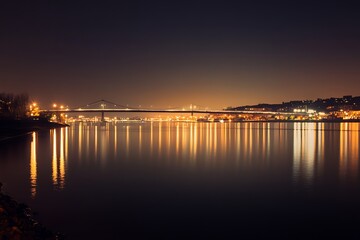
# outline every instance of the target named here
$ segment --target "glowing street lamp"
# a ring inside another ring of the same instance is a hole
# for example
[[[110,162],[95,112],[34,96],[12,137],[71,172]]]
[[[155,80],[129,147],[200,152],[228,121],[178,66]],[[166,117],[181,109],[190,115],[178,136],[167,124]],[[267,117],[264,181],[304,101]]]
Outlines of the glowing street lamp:
[[[40,115],[39,111],[39,107],[37,103],[35,102],[33,102],[30,106],[30,116],[38,116]]]

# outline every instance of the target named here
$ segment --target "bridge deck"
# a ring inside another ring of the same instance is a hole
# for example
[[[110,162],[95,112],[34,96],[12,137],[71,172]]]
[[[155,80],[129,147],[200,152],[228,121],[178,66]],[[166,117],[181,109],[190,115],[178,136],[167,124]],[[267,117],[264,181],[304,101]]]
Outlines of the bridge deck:
[[[191,113],[214,114],[267,114],[274,115],[278,114],[283,115],[307,115],[307,113],[282,112],[262,111],[252,111],[220,110],[200,110],[196,109],[192,110],[168,109],[130,109],[127,108],[123,109],[65,109],[45,110],[41,110],[41,112],[48,113],[111,113],[120,112],[125,113],[123,112],[134,113]]]

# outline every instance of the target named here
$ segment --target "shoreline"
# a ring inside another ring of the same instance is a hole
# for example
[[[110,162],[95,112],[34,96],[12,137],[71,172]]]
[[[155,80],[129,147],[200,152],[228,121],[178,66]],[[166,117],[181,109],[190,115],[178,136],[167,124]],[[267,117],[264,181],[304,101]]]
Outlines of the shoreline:
[[[25,136],[29,134],[34,131],[48,130],[49,129],[65,127],[70,126],[66,124],[64,124],[56,123],[43,120],[0,120],[0,142],[11,141],[9,140],[15,139],[19,137]]]
[[[33,214],[31,209],[26,205],[18,202],[8,195],[4,194],[2,191],[2,184],[0,181],[0,239],[28,239],[51,240],[55,240],[66,239],[63,235],[59,233],[55,233],[48,229],[33,218]]]
[[[69,126],[72,124],[76,123],[95,124],[118,123],[141,123],[162,122],[178,122],[211,123],[216,123],[227,122],[225,123],[232,122],[236,123],[247,122],[277,122],[296,123],[300,122],[301,123],[329,123],[356,122],[360,123],[360,119],[343,119],[335,120],[337,119],[329,120],[230,120],[226,119],[214,120],[205,120],[201,119],[201,120],[197,119],[199,120],[127,120],[107,121],[103,122],[99,121],[71,121]]]

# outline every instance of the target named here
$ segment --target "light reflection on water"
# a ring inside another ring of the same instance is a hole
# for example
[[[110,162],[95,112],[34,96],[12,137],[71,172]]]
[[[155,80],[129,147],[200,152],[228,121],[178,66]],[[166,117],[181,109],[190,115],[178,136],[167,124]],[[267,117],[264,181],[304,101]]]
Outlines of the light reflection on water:
[[[37,157],[36,153],[37,151],[37,135],[34,131],[32,134],[31,144],[30,157],[30,179],[31,193],[31,197],[34,198],[36,197],[37,179]]]
[[[339,155],[340,167],[339,165],[340,176],[342,180],[348,178],[352,179],[356,179],[358,174],[359,148],[359,124],[354,124],[345,123],[340,126],[340,138]]]
[[[339,127],[328,126],[324,123],[296,123],[291,124],[251,123],[181,123],[157,122],[146,124],[121,124],[115,125],[108,123],[104,126],[80,124],[69,128],[50,130],[52,153],[52,183],[54,187],[61,189],[65,188],[69,146],[71,151],[77,148],[78,160],[80,164],[91,156],[105,167],[108,161],[116,161],[116,159],[131,159],[134,155],[143,156],[145,152],[150,152],[150,157],[165,158],[172,162],[180,161],[190,168],[197,166],[196,161],[211,167],[226,161],[231,164],[234,159],[237,167],[246,168],[256,164],[258,168],[265,166],[270,159],[272,154],[283,154],[288,151],[287,146],[292,146],[292,174],[294,183],[304,183],[310,186],[316,177],[321,177],[324,171],[325,157],[325,152],[332,154],[338,151],[339,159],[339,175],[341,179],[356,179],[359,168],[359,123],[341,123]],[[38,173],[37,152],[43,146],[38,146],[37,133],[33,132],[30,147],[30,179],[31,196],[36,198]]]
[[[305,211],[317,211],[313,204],[323,200],[322,195],[318,196],[318,192],[324,193],[324,204],[329,204],[323,209],[335,209],[340,204],[329,201],[340,196],[336,189],[338,185],[343,194],[353,196],[345,201],[351,209],[351,214],[356,210],[360,194],[356,189],[360,188],[359,171],[359,137],[360,128],[358,123],[279,123],[257,122],[229,123],[155,122],[150,123],[108,123],[104,125],[87,123],[79,123],[66,128],[52,130],[44,132],[32,133],[28,140],[7,149],[0,148],[0,180],[5,182],[15,197],[29,201],[41,212],[45,215],[45,219],[55,227],[60,225],[74,234],[82,234],[92,221],[82,218],[86,225],[73,228],[72,213],[86,214],[88,207],[102,206],[107,215],[121,215],[126,208],[133,209],[124,218],[133,217],[139,206],[142,212],[154,208],[161,213],[158,222],[165,215],[172,221],[170,214],[181,215],[183,211],[175,211],[180,206],[186,206],[184,212],[189,214],[198,211],[204,204],[212,210],[219,208],[218,216],[223,212],[238,217],[247,216],[241,222],[245,225],[255,212],[262,219],[272,215],[256,209],[266,209],[272,213],[274,205],[279,205],[276,209],[281,215],[294,220]],[[307,191],[304,195],[299,195],[290,200],[281,197],[301,192],[303,188]],[[338,215],[332,220],[346,218],[351,215],[340,215],[344,212],[341,208]],[[304,202],[304,197],[310,202],[303,209],[299,208]],[[85,206],[72,203],[74,197]],[[59,219],[59,212],[70,215]],[[206,217],[198,217],[196,221],[207,221]],[[143,225],[151,225],[152,220],[147,219]],[[234,212],[233,206],[241,212],[237,216]],[[106,224],[115,228],[113,222],[109,220]],[[103,219],[103,212],[98,211],[99,219]],[[138,219],[146,218],[145,215],[139,214]],[[121,201],[123,205],[110,205]],[[284,204],[292,207],[281,209]],[[103,194],[98,197],[94,192]],[[166,206],[173,206],[167,210]],[[269,204],[268,208],[263,206]]]
[[[300,180],[300,179],[304,179],[307,184],[311,184],[313,180],[314,176],[315,168],[315,162],[321,162],[323,157],[320,150],[316,155],[318,141],[317,143],[316,139],[320,130],[316,128],[316,123],[309,123],[305,125],[302,123],[294,123],[294,133],[293,148],[294,146],[293,155],[293,175],[296,182]],[[320,171],[322,169],[316,169]]]
[[[52,146],[52,183],[55,189],[59,189],[60,190],[64,188],[65,187],[66,175],[67,166],[66,166],[68,154],[68,128],[61,128],[63,129],[55,130],[50,130],[50,136],[52,136],[51,140]],[[60,132],[60,137],[57,136],[58,132]]]

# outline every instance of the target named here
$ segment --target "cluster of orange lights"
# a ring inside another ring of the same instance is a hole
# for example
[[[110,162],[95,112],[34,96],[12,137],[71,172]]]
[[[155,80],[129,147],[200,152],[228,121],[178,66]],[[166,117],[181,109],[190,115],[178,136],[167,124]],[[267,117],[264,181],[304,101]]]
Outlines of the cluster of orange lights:
[[[30,116],[39,116],[39,107],[37,103],[36,102],[32,102],[34,103],[30,104],[30,109],[29,107],[30,111]]]

